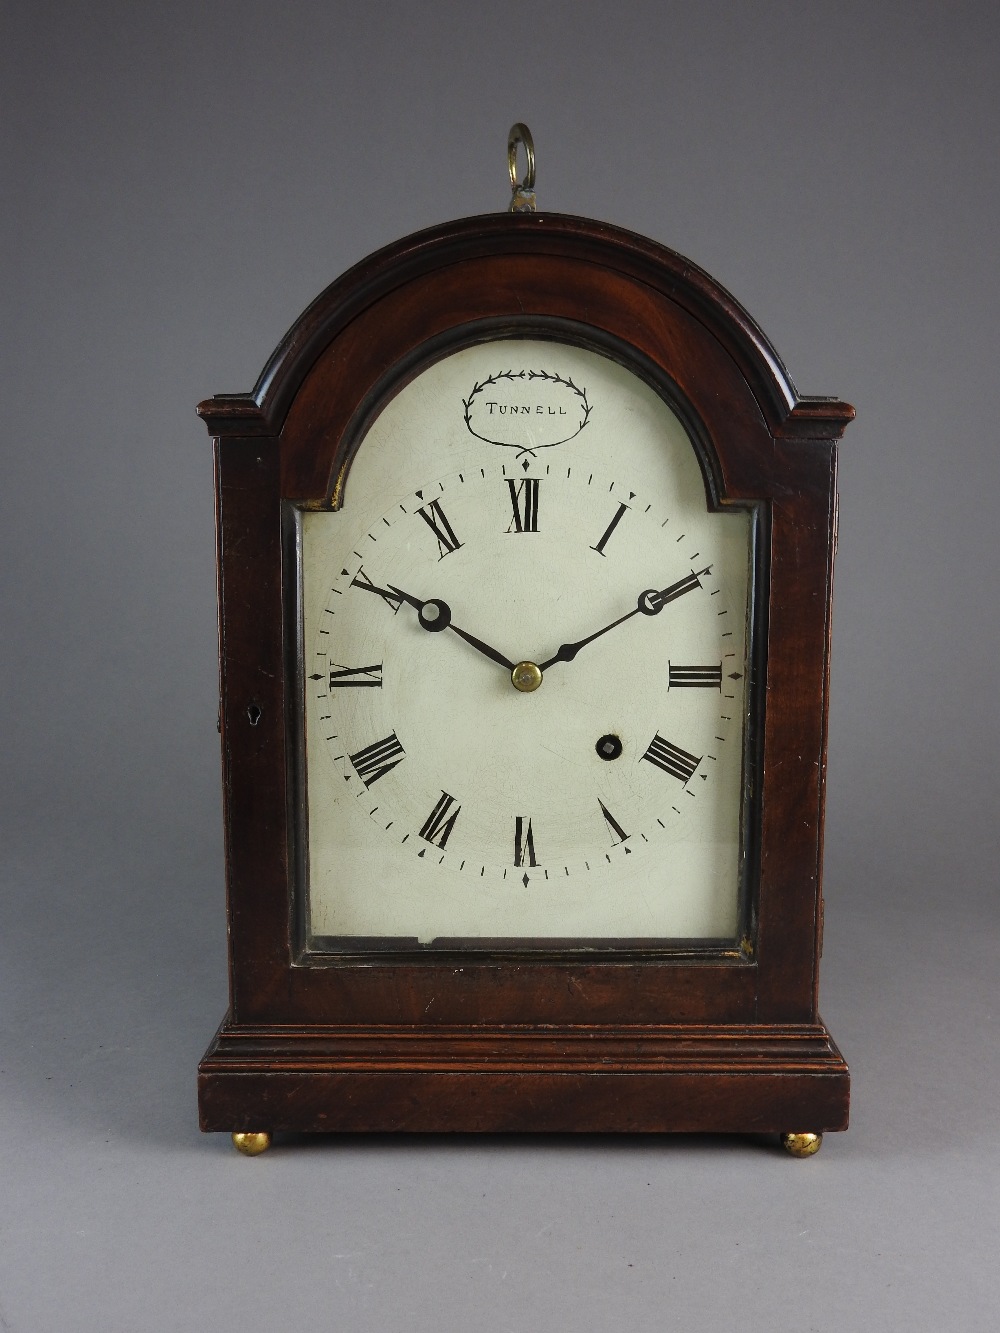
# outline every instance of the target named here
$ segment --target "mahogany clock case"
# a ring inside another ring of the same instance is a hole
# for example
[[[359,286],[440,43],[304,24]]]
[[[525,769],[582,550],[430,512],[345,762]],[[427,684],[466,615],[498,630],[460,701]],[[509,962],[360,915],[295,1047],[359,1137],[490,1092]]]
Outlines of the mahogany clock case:
[[[848,1125],[849,1071],[818,1014],[818,966],[822,943],[822,845],[831,593],[836,527],[836,444],[854,410],[837,399],[798,396],[772,346],[734,299],[692,263],[653,242],[604,224],[547,213],[466,219],[409,237],[365,260],[324,292],[286,335],[251,394],[217,396],[198,407],[216,441],[221,695],[231,1008],[198,1069],[201,1128],[231,1131],[429,1130],[823,1132]],[[685,423],[704,470],[709,506],[752,508],[756,527],[742,924],[734,940],[632,942],[630,947],[511,949],[316,951],[304,924],[300,676],[293,509],[338,507],[353,453],[384,400],[424,365],[458,347],[500,337],[558,338],[612,356],[659,391]]]

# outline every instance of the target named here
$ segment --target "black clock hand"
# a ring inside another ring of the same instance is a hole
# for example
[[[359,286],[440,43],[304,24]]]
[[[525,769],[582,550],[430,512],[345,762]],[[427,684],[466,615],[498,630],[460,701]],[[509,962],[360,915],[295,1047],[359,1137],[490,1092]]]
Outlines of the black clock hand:
[[[709,572],[707,568],[697,573],[693,572],[684,578],[662,590],[648,589],[640,594],[635,608],[592,634],[578,641],[562,644],[554,656],[539,666],[542,673],[557,662],[571,662],[582,648],[638,614],[656,615],[670,602],[701,585],[700,574]]]
[[[353,585],[380,596],[390,604],[402,601],[417,609],[420,626],[430,632],[438,632],[449,628],[479,652],[507,670],[512,671],[515,664],[496,649],[454,624],[451,618],[451,610],[447,603],[439,599],[421,600],[392,584],[387,588],[381,588],[367,581],[361,582],[355,580]]]
[[[406,593],[395,585],[390,585],[392,592],[417,610],[420,626],[431,632],[438,632],[449,628],[478,651],[509,671],[513,670],[515,664],[493,647],[455,625],[451,618],[451,610],[447,603],[439,599],[421,600]]]
[[[613,622],[585,638],[575,642],[562,644],[552,658],[541,664],[539,669],[543,672],[556,663],[572,661],[582,648],[639,613],[639,606]],[[649,595],[644,592],[643,596]]]
[[[515,664],[494,648],[453,624],[449,622],[449,628],[478,651],[509,671],[513,671]],[[448,611],[446,604],[438,601],[437,605]],[[437,628],[434,626],[424,625],[425,628]]]

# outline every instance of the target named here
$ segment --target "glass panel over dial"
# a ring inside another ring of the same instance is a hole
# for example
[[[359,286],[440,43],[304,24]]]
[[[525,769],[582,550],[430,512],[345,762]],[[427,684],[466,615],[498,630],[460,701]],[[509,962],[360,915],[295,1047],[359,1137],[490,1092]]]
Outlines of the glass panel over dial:
[[[705,483],[691,440],[677,415],[650,386],[607,356],[558,341],[505,340],[472,345],[430,365],[392,397],[368,429],[348,474],[340,510],[300,513],[308,935],[317,949],[455,944],[531,947],[733,939],[739,928],[752,515],[744,509],[709,512]]]

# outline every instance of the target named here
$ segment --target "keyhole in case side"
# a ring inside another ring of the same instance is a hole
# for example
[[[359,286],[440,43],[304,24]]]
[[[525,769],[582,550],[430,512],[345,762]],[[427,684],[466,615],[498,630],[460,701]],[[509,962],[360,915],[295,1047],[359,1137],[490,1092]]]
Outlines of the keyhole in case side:
[[[252,701],[247,709],[247,715],[251,726],[256,727],[261,719],[262,711],[256,701]]]

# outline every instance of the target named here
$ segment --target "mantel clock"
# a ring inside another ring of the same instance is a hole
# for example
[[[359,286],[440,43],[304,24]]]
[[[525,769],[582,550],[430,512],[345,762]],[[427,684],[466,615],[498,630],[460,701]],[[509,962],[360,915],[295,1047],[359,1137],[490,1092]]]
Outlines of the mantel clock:
[[[854,410],[834,398],[799,397],[773,347],[734,299],[700,269],[658,244],[600,222],[534,211],[534,159],[520,182],[514,165],[521,126],[510,143],[512,211],[458,221],[413,235],[369,257],[326,290],[294,324],[250,394],[217,396],[198,407],[215,440],[231,1008],[198,1070],[202,1129],[230,1131],[243,1152],[261,1151],[275,1131],[710,1131],[782,1134],[788,1151],[805,1156],[848,1121],[849,1072],[816,1010],[823,918],[821,867],[832,563],[836,536],[835,446]]]

